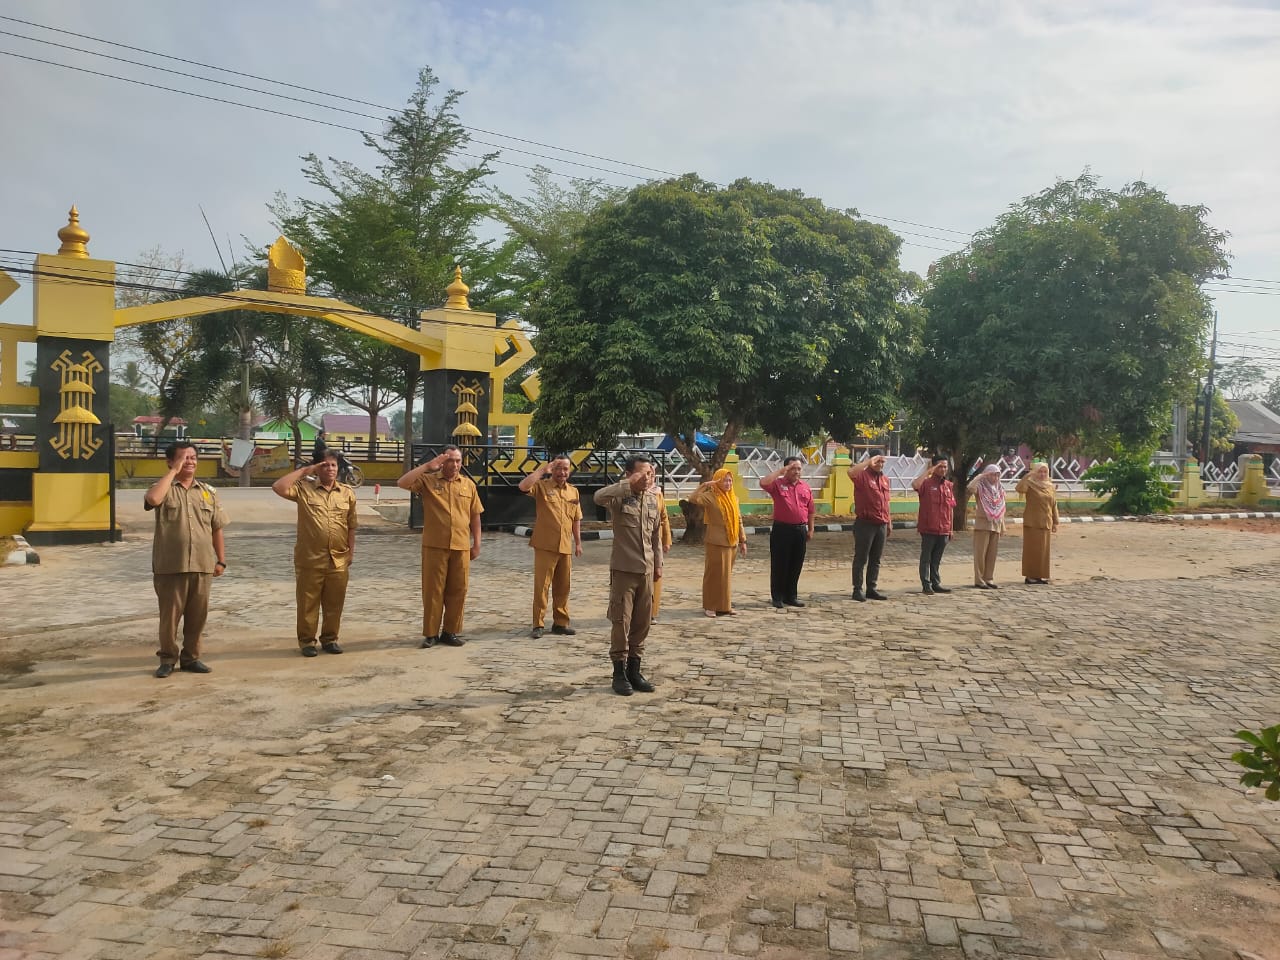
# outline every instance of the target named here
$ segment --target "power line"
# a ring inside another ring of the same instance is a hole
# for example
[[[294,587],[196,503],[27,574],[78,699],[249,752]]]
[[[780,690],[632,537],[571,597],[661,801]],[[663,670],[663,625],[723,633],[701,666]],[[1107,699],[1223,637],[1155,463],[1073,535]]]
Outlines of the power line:
[[[317,89],[171,55],[98,37],[17,18],[0,15],[0,19],[62,34],[185,64],[314,94],[345,102],[371,107],[390,113],[397,112],[395,108]],[[473,130],[488,136],[495,136],[534,146],[661,174],[665,176],[679,176],[673,172],[617,159],[561,147],[529,139],[462,124],[464,129]],[[157,69],[165,69],[154,65],[139,64]],[[51,43],[34,38],[27,38],[36,42]],[[195,78],[222,83],[212,78]],[[327,107],[336,111],[344,108]],[[278,97],[284,95],[267,93]]]
[[[394,108],[317,89],[158,52],[98,37],[17,18],[0,15],[0,19],[195,66],[365,106],[370,106],[392,113],[396,112]],[[349,109],[174,70],[155,65],[7,31],[0,31],[3,34],[150,69],[161,71],[303,104],[343,112],[362,118],[382,121],[386,119]],[[589,153],[460,123],[463,129],[573,155],[672,177],[680,176],[673,171]],[[568,163],[598,172],[641,180],[651,179],[628,171],[613,170],[558,157],[551,157],[518,148],[474,140],[479,145],[509,150],[552,162]],[[902,219],[859,212],[864,219],[900,223],[967,238],[971,235],[966,232]],[[917,234],[910,231],[896,231],[901,234],[920,237],[945,243],[953,242],[952,238]],[[939,252],[953,252],[953,248],[940,248],[905,240],[903,244]],[[163,86],[142,83],[147,86],[201,98],[205,95]],[[86,69],[37,58],[23,57],[44,64],[79,70]],[[254,109],[266,109],[213,97],[205,97],[214,101]],[[130,78],[98,73],[97,75],[129,82],[143,83]],[[323,123],[328,122],[276,111],[281,115]],[[507,161],[496,161],[511,166],[529,168]],[[573,175],[552,170],[556,175],[569,177]],[[327,123],[343,129],[355,129],[339,124]],[[356,130],[362,134],[374,135],[370,131]]]

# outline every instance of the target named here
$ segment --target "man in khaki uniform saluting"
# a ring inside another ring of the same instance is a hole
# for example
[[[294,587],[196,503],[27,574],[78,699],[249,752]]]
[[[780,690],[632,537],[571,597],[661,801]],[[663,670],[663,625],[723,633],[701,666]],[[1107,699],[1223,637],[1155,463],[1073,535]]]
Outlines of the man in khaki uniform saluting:
[[[534,591],[531,638],[537,639],[543,636],[548,590],[552,594],[553,610],[552,634],[573,635],[577,632],[570,626],[568,603],[571,584],[572,557],[582,555],[581,524],[582,517],[579,492],[567,482],[573,467],[568,455],[560,454],[521,481],[518,488],[535,499],[536,518],[530,544],[535,551]]]
[[[168,678],[177,664],[182,671],[210,674],[211,669],[200,660],[202,633],[207,620],[212,578],[220,576],[227,569],[223,528],[228,522],[213,488],[195,479],[198,460],[196,448],[190,441],[179,441],[166,448],[167,472],[148,489],[144,497],[144,509],[157,512],[153,545],[153,582],[159,605],[159,666],[154,673],[157,678]],[[183,640],[180,650],[176,640],[180,620]]]
[[[610,653],[613,669],[612,690],[619,695],[628,696],[634,691],[652,692],[655,687],[640,673],[644,644],[650,629],[653,583],[662,577],[663,557],[659,503],[656,495],[652,463],[644,456],[634,456],[625,461],[625,479],[595,492],[595,504],[608,508],[611,514],[613,533],[610,573],[609,619],[612,623]]]
[[[422,648],[430,648],[438,643],[460,647],[466,642],[461,636],[470,562],[479,556],[481,545],[481,516],[483,509],[475,483],[461,473],[462,456],[458,446],[449,445],[436,457],[420,465],[398,479],[398,486],[419,495],[423,505],[422,584],[424,613]]]
[[[353,560],[357,522],[356,496],[351,488],[338,482],[339,456],[337,450],[326,448],[317,462],[298,469],[276,480],[271,487],[274,493],[297,504],[297,534],[294,555],[297,608],[297,640],[303,657],[317,657],[317,626],[320,646],[326,653],[339,654],[343,652],[338,640],[349,575],[349,566]]]

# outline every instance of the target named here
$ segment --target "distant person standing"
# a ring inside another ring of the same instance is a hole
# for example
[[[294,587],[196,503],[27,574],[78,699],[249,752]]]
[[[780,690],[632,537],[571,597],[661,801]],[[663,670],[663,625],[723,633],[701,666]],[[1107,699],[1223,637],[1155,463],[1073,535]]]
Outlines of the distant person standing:
[[[145,492],[144,509],[157,513],[152,555],[153,583],[159,605],[159,665],[154,674],[157,678],[169,678],[176,665],[183,671],[206,674],[213,671],[200,660],[202,633],[207,620],[212,579],[221,576],[227,567],[223,529],[228,521],[213,488],[195,479],[199,456],[193,442],[182,440],[169,445],[165,454],[168,471]],[[180,623],[182,632],[181,649],[176,641]]]
[[[780,609],[785,605],[802,608],[805,604],[798,599],[798,581],[807,551],[807,544],[812,538],[814,530],[815,507],[812,489],[802,478],[803,462],[799,456],[789,456],[784,459],[782,467],[761,479],[760,486],[773,500],[773,521],[770,533],[770,590],[772,607]]]
[[[662,578],[663,566],[658,498],[655,491],[653,466],[647,458],[637,455],[627,459],[624,465],[625,478],[595,492],[594,502],[610,511],[613,533],[610,567],[610,594],[608,615],[611,622],[610,657],[613,668],[612,690],[618,695],[629,696],[635,691],[652,692],[655,688],[640,672],[645,642],[650,630],[653,584]]]
[[[966,488],[967,494],[973,496],[976,502],[975,527],[973,534],[974,566],[974,587],[981,589],[999,589],[994,580],[999,541],[1005,529],[1006,497],[1001,480],[1000,467],[994,463],[984,467],[979,475],[970,481]]]
[[[1016,491],[1024,496],[1022,569],[1025,584],[1048,585],[1051,572],[1051,536],[1059,530],[1059,514],[1056,499],[1056,489],[1051,479],[1048,464],[1038,460],[1016,486]]]
[[[846,475],[853,481],[855,504],[854,549],[852,576],[853,586],[852,599],[859,602],[870,600],[888,600],[887,596],[877,590],[880,563],[885,543],[891,531],[890,506],[890,482],[883,472],[886,459],[879,451],[872,451],[866,459],[849,467]],[[866,575],[866,592],[862,591],[864,571]]]
[[[349,576],[349,568],[354,558],[357,523],[357,503],[354,491],[337,480],[339,465],[337,450],[326,450],[320,462],[299,468],[274,481],[272,489],[275,494],[297,504],[297,527],[294,557],[297,612],[297,640],[303,657],[317,657],[317,628],[319,648],[330,654],[342,654],[339,635]]]
[[[548,594],[552,596],[553,624],[551,630],[553,634],[573,636],[576,632],[570,625],[569,600],[573,557],[582,555],[581,521],[582,515],[578,490],[567,482],[573,470],[569,455],[560,454],[521,480],[519,489],[535,499],[536,518],[529,545],[534,549],[534,589],[531,638],[536,639],[543,637]]]
[[[404,474],[397,482],[398,487],[419,495],[423,508],[422,562],[423,624],[422,649],[437,645],[461,646],[466,642],[461,636],[470,562],[479,556],[481,547],[481,516],[483,509],[476,484],[462,473],[462,454],[456,445],[447,445],[441,454]]]
[[[658,501],[662,551],[664,558],[670,551],[673,544],[673,537],[671,524],[664,495],[660,487],[655,486],[654,491]],[[651,622],[658,622],[663,588],[663,579],[658,579],[653,582],[653,596],[651,612]]]
[[[955,501],[953,484],[947,477],[949,462],[947,457],[934,455],[929,466],[913,481],[912,486],[919,498],[917,529],[921,538],[919,569],[922,591],[926,595],[951,593],[950,589],[942,585],[940,578],[940,564],[953,530]]]
[[[314,441],[312,455],[312,463],[318,464],[324,460],[325,453],[328,448],[326,434],[324,430],[320,430],[317,434]]]
[[[732,472],[724,467],[714,471],[712,479],[702,483],[689,497],[690,502],[703,507],[705,524],[704,546],[705,550],[702,595],[704,615],[710,618],[738,615],[732,604],[732,569],[737,555],[747,556],[747,542],[741,518],[741,506],[733,489],[734,481]]]

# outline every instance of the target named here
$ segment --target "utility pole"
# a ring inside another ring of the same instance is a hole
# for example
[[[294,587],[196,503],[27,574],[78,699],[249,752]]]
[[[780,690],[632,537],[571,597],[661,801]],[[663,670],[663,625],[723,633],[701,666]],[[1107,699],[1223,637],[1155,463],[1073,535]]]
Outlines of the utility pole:
[[[1204,415],[1201,451],[1201,467],[1210,460],[1211,426],[1213,413],[1214,381],[1218,319],[1217,311],[1215,311],[1208,370],[1205,388]]]

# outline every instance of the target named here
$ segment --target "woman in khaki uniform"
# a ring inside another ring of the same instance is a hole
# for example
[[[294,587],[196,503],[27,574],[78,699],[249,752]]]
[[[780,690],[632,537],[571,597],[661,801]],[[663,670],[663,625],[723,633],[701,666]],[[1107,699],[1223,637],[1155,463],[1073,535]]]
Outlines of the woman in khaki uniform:
[[[736,551],[744,557],[747,551],[745,534],[741,520],[739,501],[733,491],[733,475],[729,470],[722,468],[714,472],[712,480],[704,482],[690,497],[691,502],[703,507],[706,526],[704,571],[702,597],[705,616],[712,618],[721,615],[736,615],[731,599],[731,578]]]
[[[660,525],[663,555],[669,553],[673,543],[672,529],[665,499],[660,489],[655,487],[654,489],[660,509]],[[651,622],[658,622],[663,580],[654,580],[651,614]]]
[[[1017,484],[1016,491],[1025,497],[1022,567],[1025,584],[1048,584],[1050,576],[1051,534],[1058,532],[1059,516],[1056,500],[1056,489],[1050,477],[1048,463],[1036,462],[1029,473]]]
[[[974,587],[980,589],[997,589],[994,576],[999,540],[1005,530],[1006,498],[1001,482],[999,465],[989,464],[967,484],[967,494],[974,497],[976,504],[973,543]]]

